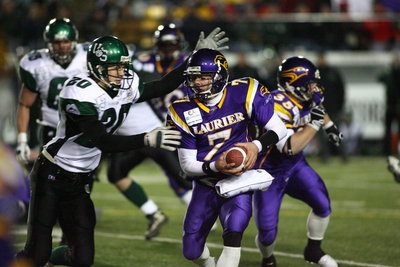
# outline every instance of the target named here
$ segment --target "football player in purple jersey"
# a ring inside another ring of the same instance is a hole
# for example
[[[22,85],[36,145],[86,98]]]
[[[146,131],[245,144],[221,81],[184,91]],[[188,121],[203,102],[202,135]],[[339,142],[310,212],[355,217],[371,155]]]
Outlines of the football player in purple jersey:
[[[181,145],[178,149],[179,158],[182,169],[189,175],[194,177],[192,198],[187,210],[184,222],[183,249],[183,256],[199,266],[212,267],[234,267],[239,266],[242,235],[248,224],[252,214],[252,192],[243,193],[227,198],[220,196],[217,192],[215,187],[217,182],[227,177],[241,175],[253,167],[259,152],[276,143],[286,135],[286,128],[273,109],[273,99],[267,89],[256,80],[252,78],[246,78],[238,79],[228,83],[228,64],[226,58],[218,50],[202,49],[194,53],[189,59],[187,67],[184,73],[186,84],[191,91],[187,98],[175,101],[169,108],[167,120],[168,125],[174,127],[182,133]],[[224,248],[218,260],[211,256],[205,242],[213,224],[218,217],[223,228],[223,238]],[[224,159],[227,149],[235,145],[244,147],[248,150],[244,169],[232,169],[232,164],[227,164]],[[252,142],[247,128],[250,121],[267,130],[264,134]]]
[[[255,219],[258,229],[258,236],[255,241],[263,257],[261,266],[276,266],[276,260],[273,254],[278,225],[279,211],[284,194],[287,194],[306,203],[312,208],[307,221],[307,231],[308,242],[304,252],[304,260],[314,263],[324,267],[338,267],[337,262],[322,250],[321,244],[328,225],[331,212],[329,195],[326,187],[320,176],[307,163],[302,151],[321,127],[325,130],[331,142],[338,146],[343,137],[335,125],[326,113],[322,105],[323,99],[323,89],[318,83],[320,79],[318,69],[308,59],[301,57],[292,57],[283,61],[279,67],[277,76],[279,89],[272,92],[275,112],[285,124],[288,131],[288,135],[267,151],[263,151],[264,155],[258,159],[256,166],[267,170],[275,179],[267,191],[255,191],[254,198]]]

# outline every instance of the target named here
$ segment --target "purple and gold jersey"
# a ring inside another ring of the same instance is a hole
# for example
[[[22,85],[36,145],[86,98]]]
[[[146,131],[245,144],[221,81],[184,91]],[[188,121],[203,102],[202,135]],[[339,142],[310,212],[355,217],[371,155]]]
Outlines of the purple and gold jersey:
[[[175,68],[185,61],[189,54],[181,53],[178,59],[172,61],[167,64],[163,65],[156,53],[152,52],[153,53],[144,53],[139,55],[137,59],[133,62],[135,69],[146,72],[153,73],[161,77],[168,73]],[[180,87],[166,95],[162,97],[151,99],[150,102],[154,109],[164,118],[165,118],[167,114],[168,108],[173,101],[184,98],[187,94],[185,88]]]
[[[182,133],[181,148],[192,149],[197,149],[197,160],[201,162],[212,161],[217,160],[221,153],[235,144],[239,142],[249,142],[250,138],[248,130],[248,123],[251,121],[262,128],[266,125],[273,114],[273,99],[267,88],[262,85],[256,80],[252,78],[244,78],[230,82],[224,89],[222,98],[216,106],[210,107],[206,106],[196,99],[188,98],[176,101],[170,106],[167,119],[167,125],[176,127]]]
[[[286,142],[288,137],[297,132],[302,130],[310,120],[310,113],[311,109],[309,104],[302,104],[285,92],[278,90],[270,92],[274,99],[274,108],[275,112],[285,124],[285,125],[288,130],[288,136],[279,142]],[[276,144],[267,151],[260,154],[256,166],[268,170],[272,175],[288,171],[300,160],[304,158],[303,152],[300,152],[295,155],[291,156],[281,152],[278,149]]]

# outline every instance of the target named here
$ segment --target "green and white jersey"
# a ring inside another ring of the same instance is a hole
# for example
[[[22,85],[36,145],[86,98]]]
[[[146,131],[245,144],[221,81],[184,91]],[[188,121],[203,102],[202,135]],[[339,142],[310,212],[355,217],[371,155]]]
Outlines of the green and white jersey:
[[[112,98],[93,80],[87,76],[81,75],[72,78],[66,81],[59,97],[60,105],[60,121],[57,127],[57,132],[55,137],[48,143],[44,146],[50,154],[54,157],[56,164],[67,171],[79,173],[92,171],[97,168],[101,157],[101,152],[78,128],[73,120],[67,115],[93,116],[97,116],[98,120],[102,122],[106,128],[108,134],[115,134],[117,130],[126,118],[132,104],[136,102],[140,96],[139,87],[139,77],[133,71],[133,83],[130,89],[124,90],[120,89],[116,97]]]
[[[28,89],[39,94],[41,101],[41,106],[42,120],[44,124],[56,128],[59,119],[58,112],[58,96],[62,88],[63,84],[67,79],[80,74],[87,74],[86,59],[87,44],[76,44],[76,54],[70,64],[65,69],[54,61],[50,56],[48,49],[43,49],[32,51],[23,57],[20,62],[20,76],[22,81]]]

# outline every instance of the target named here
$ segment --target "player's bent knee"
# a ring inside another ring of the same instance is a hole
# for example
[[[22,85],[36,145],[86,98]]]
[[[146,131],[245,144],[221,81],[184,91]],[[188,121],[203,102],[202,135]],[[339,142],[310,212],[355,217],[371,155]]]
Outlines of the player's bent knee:
[[[277,228],[269,230],[267,230],[259,229],[258,235],[258,239],[260,243],[264,246],[268,246],[272,244],[276,238],[277,232]]]
[[[239,247],[241,246],[241,242],[243,233],[241,232],[230,232],[224,235],[223,234],[224,246],[235,247]]]
[[[200,241],[199,240],[195,235],[192,234],[186,235],[183,237],[183,254],[185,258],[189,260],[193,260],[198,259],[201,255],[203,251],[205,243],[205,239],[204,242]]]

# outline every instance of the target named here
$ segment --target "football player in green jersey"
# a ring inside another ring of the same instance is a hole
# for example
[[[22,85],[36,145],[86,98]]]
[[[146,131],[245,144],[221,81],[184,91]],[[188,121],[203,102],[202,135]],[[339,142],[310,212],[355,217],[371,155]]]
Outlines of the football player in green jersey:
[[[137,75],[132,69],[131,62],[126,45],[116,37],[105,36],[96,39],[91,43],[87,55],[87,64],[89,75],[83,73],[67,80],[59,96],[59,110],[60,120],[58,124],[56,136],[44,146],[42,152],[36,161],[31,174],[31,203],[29,212],[27,241],[23,250],[17,254],[17,257],[32,259],[34,266],[43,266],[49,260],[52,246],[51,233],[57,217],[67,237],[69,247],[55,248],[54,255],[62,255],[56,259],[52,258],[51,263],[72,266],[92,266],[94,259],[94,229],[96,220],[93,203],[90,197],[88,184],[99,163],[102,152],[121,152],[144,147],[154,147],[174,151],[180,143],[180,132],[164,127],[159,127],[147,133],[125,136],[114,134],[122,124],[130,122],[125,119],[133,103],[143,101],[169,93],[182,83],[185,64],[179,66],[159,80],[146,83],[142,83]],[[224,37],[225,33],[217,28],[206,37],[201,33],[195,49],[207,48],[224,49],[224,45],[228,38]]]

